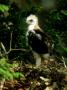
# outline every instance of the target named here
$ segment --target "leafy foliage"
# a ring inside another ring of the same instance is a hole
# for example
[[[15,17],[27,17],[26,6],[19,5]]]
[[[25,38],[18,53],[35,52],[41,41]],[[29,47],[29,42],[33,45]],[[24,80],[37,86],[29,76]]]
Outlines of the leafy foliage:
[[[9,10],[9,6],[1,4],[0,5],[0,11],[4,12]]]
[[[4,58],[0,59],[0,79],[5,78],[3,79],[10,80],[17,79],[25,76],[23,74],[19,72],[16,72],[12,69],[18,67],[18,66],[13,63],[14,64],[9,64],[6,59],[7,58],[2,57]]]

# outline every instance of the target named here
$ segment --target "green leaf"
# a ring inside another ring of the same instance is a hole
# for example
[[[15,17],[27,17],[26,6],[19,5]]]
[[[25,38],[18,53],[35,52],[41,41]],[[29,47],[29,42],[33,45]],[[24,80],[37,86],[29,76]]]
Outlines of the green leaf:
[[[6,57],[5,59],[4,57],[0,59],[0,79],[5,78],[7,80],[13,80],[11,79],[23,77],[25,76],[23,74],[19,72],[15,72],[13,69],[13,68],[18,67],[18,63],[14,63],[12,64],[8,63]],[[16,64],[17,64],[17,65],[16,66]]]
[[[0,74],[2,77],[3,78],[8,79],[6,80],[13,79],[12,73],[10,73],[10,71],[2,69],[1,67],[0,70]]]
[[[9,6],[2,4],[0,4],[0,11],[4,12],[9,10]]]
[[[61,10],[61,13],[65,15],[67,15],[67,10]]]
[[[24,75],[23,74],[19,72],[14,72],[16,73],[13,73],[14,78],[24,77]]]

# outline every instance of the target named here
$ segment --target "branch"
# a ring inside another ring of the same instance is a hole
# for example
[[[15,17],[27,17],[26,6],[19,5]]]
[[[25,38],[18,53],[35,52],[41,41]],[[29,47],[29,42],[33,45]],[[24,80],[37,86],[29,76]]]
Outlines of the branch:
[[[9,50],[6,54],[8,54],[12,51],[23,51],[26,52],[24,51],[28,52],[30,51],[26,49],[13,49]]]
[[[5,54],[7,53],[6,49],[3,43],[1,41],[1,46]]]
[[[65,68],[67,68],[63,55],[62,57],[62,61],[64,65]]]
[[[4,52],[4,55],[8,55],[11,51],[18,51],[29,52],[29,50],[27,49],[21,49],[23,48],[19,49],[12,49],[10,45],[10,47],[9,51],[6,51],[6,49],[3,43],[1,41],[1,46]]]
[[[12,47],[12,36],[13,32],[11,32],[10,41],[10,51]]]
[[[12,36],[13,32],[11,32],[10,39],[10,47],[8,51],[6,49],[3,43],[1,41],[1,46],[4,52],[4,55],[8,56],[8,54],[12,51],[18,51],[29,52],[29,50],[25,49],[20,48],[22,49],[12,49]]]
[[[5,81],[5,78],[3,78],[3,80],[1,82],[0,86],[0,90],[3,90]]]

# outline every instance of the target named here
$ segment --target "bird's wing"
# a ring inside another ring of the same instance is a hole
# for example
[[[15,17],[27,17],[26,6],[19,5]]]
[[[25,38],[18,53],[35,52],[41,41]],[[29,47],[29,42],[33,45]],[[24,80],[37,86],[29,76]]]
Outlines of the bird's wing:
[[[38,29],[35,30],[36,34],[36,35],[39,39],[44,41],[44,44],[45,42],[48,47],[50,52],[54,47],[54,45],[52,40],[50,36],[51,35],[46,34],[48,33],[43,32],[43,29],[42,31]]]

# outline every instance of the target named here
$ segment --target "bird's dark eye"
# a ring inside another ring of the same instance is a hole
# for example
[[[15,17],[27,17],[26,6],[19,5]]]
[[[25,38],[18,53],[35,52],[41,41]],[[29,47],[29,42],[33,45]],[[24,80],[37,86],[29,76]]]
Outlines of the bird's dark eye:
[[[28,21],[33,22],[32,18],[31,20]]]

